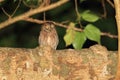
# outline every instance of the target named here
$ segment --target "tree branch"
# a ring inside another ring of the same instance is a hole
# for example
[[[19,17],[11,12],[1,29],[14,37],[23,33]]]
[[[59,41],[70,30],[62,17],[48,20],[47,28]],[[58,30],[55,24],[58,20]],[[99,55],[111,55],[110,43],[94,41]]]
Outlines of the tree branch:
[[[118,63],[117,72],[115,80],[120,80],[120,0],[114,0],[115,7],[116,15],[117,28],[118,32]]]
[[[0,0],[0,3],[4,1],[5,0]]]
[[[31,18],[26,18],[23,20],[28,21],[33,23],[42,24],[48,22],[50,22],[57,26],[63,27],[64,28],[68,28],[69,26],[68,25],[64,25],[64,24],[53,21],[49,21],[47,20],[45,21]],[[101,36],[106,36],[110,38],[118,38],[118,36],[117,35],[113,35],[109,33],[105,32],[101,32]],[[74,30],[82,32],[80,31],[82,31],[84,30],[80,28],[76,28],[75,26]]]
[[[60,6],[65,3],[69,1],[70,0],[61,0],[57,2],[45,7],[39,7],[35,9],[29,11],[16,17],[9,19],[1,23],[0,24],[0,29],[4,28],[5,27],[18,21],[22,20],[27,17],[29,17],[38,13],[39,13],[50,10],[59,6]]]
[[[23,20],[28,21],[33,23],[42,24],[48,22],[52,23],[57,26],[63,27],[64,28],[68,28],[69,26],[68,25],[64,25],[64,24],[53,21],[49,21],[47,20],[45,21],[36,19],[30,18],[26,18]],[[78,30],[78,28],[74,28],[74,30],[82,32],[80,31],[84,31],[83,30],[79,28]]]
[[[114,8],[114,4],[109,0],[106,1]]]

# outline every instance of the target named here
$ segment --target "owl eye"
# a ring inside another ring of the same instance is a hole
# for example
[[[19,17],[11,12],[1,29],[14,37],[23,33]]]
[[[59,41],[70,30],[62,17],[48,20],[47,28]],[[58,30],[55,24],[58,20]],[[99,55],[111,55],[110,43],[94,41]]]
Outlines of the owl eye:
[[[49,25],[44,26],[47,28],[45,29],[49,29]]]
[[[51,28],[54,28],[54,25],[52,24],[50,24]]]

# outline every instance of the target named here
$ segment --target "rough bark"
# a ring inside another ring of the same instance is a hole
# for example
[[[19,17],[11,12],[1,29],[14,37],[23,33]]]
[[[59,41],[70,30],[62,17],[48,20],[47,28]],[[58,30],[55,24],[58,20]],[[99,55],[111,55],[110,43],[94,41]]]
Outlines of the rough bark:
[[[49,47],[38,47],[34,49],[8,48],[0,48],[0,80],[113,80],[116,72],[117,60],[117,58],[116,51],[108,51],[105,47],[98,45],[94,45],[89,48],[80,50],[69,49],[63,50],[54,50]]]

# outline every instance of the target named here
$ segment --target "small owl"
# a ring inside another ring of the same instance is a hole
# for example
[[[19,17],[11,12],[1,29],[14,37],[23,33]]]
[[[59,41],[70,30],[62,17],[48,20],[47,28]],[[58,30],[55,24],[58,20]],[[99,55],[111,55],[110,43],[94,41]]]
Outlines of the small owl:
[[[55,27],[55,25],[51,23],[44,23],[42,26],[40,33],[39,40],[39,46],[49,46],[54,49],[56,49],[59,41],[57,33]]]

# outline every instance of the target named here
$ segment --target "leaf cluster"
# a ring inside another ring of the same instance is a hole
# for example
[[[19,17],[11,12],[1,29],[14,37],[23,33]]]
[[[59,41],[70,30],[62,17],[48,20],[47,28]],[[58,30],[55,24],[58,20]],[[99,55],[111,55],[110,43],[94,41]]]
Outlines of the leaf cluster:
[[[84,44],[85,43],[87,39],[94,41],[100,44],[100,34],[101,32],[95,25],[91,24],[92,21],[93,22],[97,22],[95,21],[99,20],[99,16],[98,16],[89,10],[84,11],[81,15],[81,16],[78,20],[84,19],[82,20],[89,22],[91,22],[88,24],[86,25],[84,29],[80,32],[81,31],[77,31],[73,28],[75,28],[75,23],[71,22],[69,25],[69,27],[66,31],[66,33],[64,37],[65,43],[66,41],[66,46],[71,45],[72,44],[75,49],[81,49]]]

